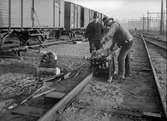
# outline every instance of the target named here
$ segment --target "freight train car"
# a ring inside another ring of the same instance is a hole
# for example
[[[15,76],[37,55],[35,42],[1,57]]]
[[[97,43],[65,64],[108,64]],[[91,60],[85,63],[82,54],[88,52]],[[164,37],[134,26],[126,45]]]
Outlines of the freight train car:
[[[95,11],[76,4],[69,2],[65,2],[65,4],[64,5],[64,0],[0,0],[0,28],[51,28],[61,28],[65,27],[66,29],[77,28],[85,28],[88,24],[88,23],[92,21],[93,17],[93,15]],[[102,17],[101,13],[97,13],[101,16],[99,17],[102,18]]]
[[[65,9],[64,7],[65,11],[64,16],[65,16],[64,21],[65,19],[64,24],[66,30],[77,29],[82,28],[86,28],[89,22],[93,20],[93,17],[94,11],[79,5],[69,2],[65,2]]]
[[[20,28],[41,27],[64,27],[64,0],[0,0],[0,28]]]
[[[57,37],[55,35],[56,31],[59,31],[59,29],[64,27],[64,0],[0,0],[0,49],[4,51],[9,51],[11,47],[12,48],[16,48],[14,49],[20,51],[19,46],[24,46],[36,44],[41,44],[50,33],[55,37]]]
[[[65,2],[64,4],[64,0],[0,0],[0,28],[64,28],[68,29],[79,28],[85,28],[88,24],[88,23],[92,21],[93,17],[93,15],[95,11],[76,4],[69,2]]]
[[[103,16],[102,18],[102,13],[99,13],[100,22],[101,20],[102,22]]]
[[[89,21],[91,22],[93,20],[93,16],[95,11],[90,9],[89,12]]]
[[[89,16],[89,9],[84,7],[81,7],[81,26],[82,28],[86,28],[90,21]]]
[[[46,37],[54,37],[58,38],[63,34],[69,35],[70,37],[75,36],[77,34],[82,36],[84,33],[85,29],[89,23],[93,20],[93,16],[95,11],[76,4],[69,2],[64,2],[64,0],[0,0],[0,49],[4,51],[5,46],[10,50],[10,48],[17,48],[14,50],[16,50],[20,51],[18,47],[25,46],[29,46],[32,44],[40,44],[44,41]],[[8,43],[13,43],[11,44],[7,45],[5,44]],[[15,40],[17,44],[13,44]],[[98,14],[101,16],[99,12]]]
[[[66,29],[69,30],[73,29],[86,28],[88,24],[89,23],[93,20],[93,16],[95,12],[97,12],[101,20],[101,13],[98,12],[87,8],[79,5],[77,5],[73,3],[69,2],[65,2],[65,14],[64,14],[65,16],[64,20],[65,20],[64,24]]]
[[[74,21],[75,25],[75,28],[80,28],[81,27],[80,23],[81,25],[80,20],[81,22],[81,6],[76,4],[75,5],[75,13],[74,11],[75,15],[75,23]]]
[[[77,31],[81,29],[83,33],[87,25],[93,20],[93,16],[95,11],[76,4],[69,2],[64,2],[64,0],[0,0],[0,32],[2,40],[7,37],[7,34],[11,34],[13,32],[7,32],[10,30],[14,30],[15,34],[16,32],[18,36],[24,36],[25,32],[23,31],[30,31],[25,33],[30,33],[30,35],[25,35],[31,37],[31,30],[32,32],[37,35],[32,35],[38,37],[49,35],[49,37],[54,37],[58,38],[61,34],[65,33],[65,34],[77,30]],[[64,29],[64,28],[66,29],[64,33]],[[23,40],[26,41],[28,40]]]
[[[67,30],[79,28],[81,27],[80,23],[81,25],[81,6],[78,5],[70,2],[65,2],[64,9],[65,9],[64,16],[65,17],[64,20],[64,25]]]

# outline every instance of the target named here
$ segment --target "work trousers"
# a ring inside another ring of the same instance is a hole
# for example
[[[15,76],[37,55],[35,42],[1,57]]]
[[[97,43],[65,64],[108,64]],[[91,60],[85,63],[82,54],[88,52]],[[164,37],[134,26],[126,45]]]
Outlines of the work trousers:
[[[119,76],[124,77],[129,76],[130,72],[131,74],[130,63],[130,51],[132,47],[133,43],[133,41],[131,41],[125,44],[121,47],[120,52],[118,58],[118,74]]]

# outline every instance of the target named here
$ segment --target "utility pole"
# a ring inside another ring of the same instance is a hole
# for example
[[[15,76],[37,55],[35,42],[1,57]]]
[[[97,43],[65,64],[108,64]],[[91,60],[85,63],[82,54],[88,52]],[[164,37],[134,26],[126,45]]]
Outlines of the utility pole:
[[[167,38],[167,0],[166,2],[166,40]]]
[[[144,30],[145,26],[144,28],[145,24],[145,19],[143,15],[143,32]]]
[[[147,13],[147,30],[149,33],[149,10]]]
[[[32,9],[31,13],[32,25],[32,29],[34,27],[35,23],[34,12],[35,14],[35,7],[34,0],[32,0]]]
[[[161,0],[161,13],[160,26],[160,34],[163,34],[164,24],[163,9],[163,0]]]
[[[59,1],[59,28],[61,25],[61,1]]]
[[[55,27],[55,0],[53,0],[53,27]]]
[[[9,10],[8,13],[8,26],[10,31],[11,25],[11,0],[7,1],[9,2],[8,5]]]
[[[21,0],[21,29],[23,29],[23,0]]]

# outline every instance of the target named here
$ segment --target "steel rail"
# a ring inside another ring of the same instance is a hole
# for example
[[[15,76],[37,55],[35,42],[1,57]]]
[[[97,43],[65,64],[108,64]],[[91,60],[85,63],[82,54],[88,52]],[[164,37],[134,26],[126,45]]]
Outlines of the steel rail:
[[[155,69],[153,65],[153,63],[151,59],[151,55],[150,54],[145,40],[143,36],[141,35],[143,34],[140,34],[142,41],[143,39],[144,45],[144,46],[146,50],[149,60],[153,73],[155,81],[156,86],[158,93],[161,103],[161,104],[163,111],[164,116],[167,120],[167,114],[166,99],[161,95],[163,95],[161,89],[160,84],[158,82],[159,80],[156,73]]]
[[[167,41],[164,40],[157,37],[152,37],[155,35],[151,34],[149,34],[142,32],[144,33],[142,33],[145,38],[149,38],[150,39],[159,41],[165,43],[167,43]]]
[[[163,47],[159,45],[157,44],[159,43],[155,43],[145,39],[144,40],[153,45],[157,47],[166,51],[167,51],[167,46],[164,47],[163,45]],[[137,35],[134,35],[135,37],[141,39],[140,35],[141,37],[141,34],[137,33]],[[142,38],[148,38],[146,37],[142,36],[144,37]],[[165,42],[166,45],[167,43],[167,42],[163,41]],[[157,41],[159,41],[158,39]]]
[[[84,88],[88,83],[92,77],[92,73],[90,74],[85,78],[84,79],[84,80],[80,82],[82,83],[80,83],[65,96],[56,104],[45,114],[37,121],[54,121],[59,118],[59,114],[63,112],[64,108],[66,108],[66,107],[70,102],[71,104],[71,100],[73,100]]]
[[[59,30],[63,28],[61,27],[23,27],[23,29],[30,29],[34,30],[32,29],[52,29]],[[21,27],[10,27],[10,29],[22,29]],[[7,29],[8,31],[9,27],[0,27],[0,29]]]
[[[158,43],[150,41],[145,39],[145,41],[151,44],[152,44],[157,47],[166,51],[167,51],[167,46],[163,47],[165,46],[160,46]]]
[[[162,40],[157,38],[145,35],[145,33],[142,33],[144,38],[146,39],[144,40],[150,43],[156,45],[154,46],[158,46],[163,49],[167,50],[167,41]],[[161,45],[162,45],[162,46],[161,47]]]
[[[153,37],[150,37],[146,35],[143,36],[146,38],[150,38],[148,39],[154,40],[160,42],[164,44],[167,44],[167,41],[165,41],[161,39]]]
[[[21,51],[28,49],[33,49],[41,47],[46,47],[54,45],[62,44],[66,44],[74,42],[72,41],[62,41],[58,42],[52,42],[48,43],[50,42],[43,44],[45,43],[33,45],[28,46],[14,47],[9,48],[11,47],[7,48],[1,48],[1,50],[9,52],[12,51],[19,51],[23,50]]]

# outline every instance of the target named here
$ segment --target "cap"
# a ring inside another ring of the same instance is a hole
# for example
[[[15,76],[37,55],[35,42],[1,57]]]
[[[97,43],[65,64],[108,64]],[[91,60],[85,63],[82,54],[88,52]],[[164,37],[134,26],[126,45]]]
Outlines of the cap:
[[[107,23],[110,21],[114,21],[114,18],[109,18],[104,22]]]
[[[104,23],[107,21],[108,17],[105,16],[102,20]]]
[[[98,18],[98,13],[96,12],[94,12],[93,18]]]

